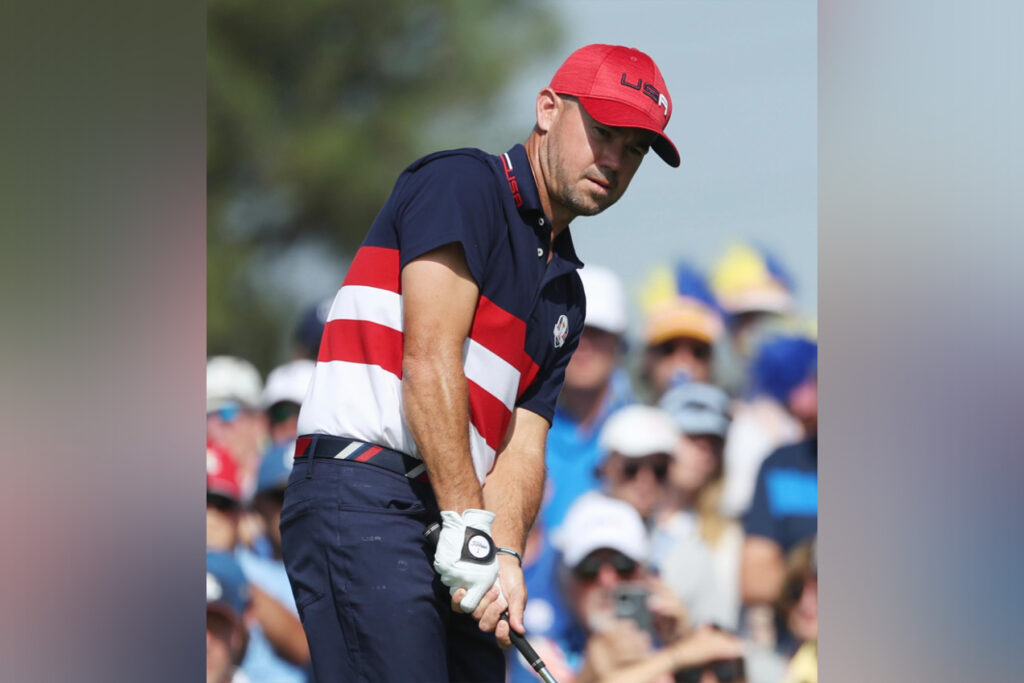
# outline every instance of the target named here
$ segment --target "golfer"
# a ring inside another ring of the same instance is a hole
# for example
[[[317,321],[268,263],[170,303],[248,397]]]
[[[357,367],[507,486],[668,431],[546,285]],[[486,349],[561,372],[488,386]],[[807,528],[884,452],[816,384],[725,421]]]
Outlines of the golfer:
[[[589,45],[572,53],[536,98],[536,124],[525,143],[496,156],[472,148],[441,152],[417,160],[402,172],[352,263],[328,315],[313,376],[299,416],[295,461],[281,513],[283,556],[310,646],[315,676],[320,681],[503,681],[505,664],[499,646],[509,646],[509,623],[498,619],[507,608],[512,628],[521,634],[526,593],[519,559],[543,491],[545,441],[566,366],[583,329],[585,305],[569,224],[576,217],[598,214],[621,198],[649,149],[675,167],[680,157],[663,130],[673,112],[670,96],[657,66],[645,53],[621,46]],[[426,526],[439,520],[443,524],[436,550],[422,535]]]

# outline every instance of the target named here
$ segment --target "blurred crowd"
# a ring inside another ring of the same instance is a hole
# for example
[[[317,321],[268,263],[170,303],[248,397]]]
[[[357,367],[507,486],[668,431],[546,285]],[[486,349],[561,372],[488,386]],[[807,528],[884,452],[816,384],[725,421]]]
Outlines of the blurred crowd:
[[[813,683],[817,681],[817,348],[815,325],[797,312],[792,281],[776,259],[762,249],[735,242],[705,274],[691,264],[676,262],[652,270],[644,281],[627,288],[612,269],[589,263],[580,273],[588,302],[585,329],[570,365],[548,440],[546,494],[522,558],[529,596],[524,620],[529,640],[559,682],[619,681]],[[294,451],[297,417],[316,357],[329,301],[307,311],[295,331],[293,357],[263,377],[247,360],[226,355],[209,358],[207,368],[207,681],[312,681],[308,648],[281,556],[280,511]],[[507,653],[509,682],[540,680],[525,660],[512,648]],[[725,636],[740,644],[734,659],[701,655],[721,651]]]

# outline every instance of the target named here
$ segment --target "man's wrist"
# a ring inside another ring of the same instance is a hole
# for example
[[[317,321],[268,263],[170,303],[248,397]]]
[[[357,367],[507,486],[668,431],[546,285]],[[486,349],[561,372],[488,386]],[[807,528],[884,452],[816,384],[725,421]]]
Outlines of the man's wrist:
[[[521,553],[514,549],[509,547],[497,546],[496,549],[499,559],[503,557],[512,559],[517,562],[518,566],[522,567],[523,562]]]

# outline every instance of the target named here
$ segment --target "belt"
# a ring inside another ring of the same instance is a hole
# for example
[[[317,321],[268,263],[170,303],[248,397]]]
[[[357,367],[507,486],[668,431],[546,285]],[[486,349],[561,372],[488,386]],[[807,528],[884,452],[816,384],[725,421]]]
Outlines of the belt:
[[[370,464],[402,475],[410,479],[427,483],[428,478],[424,462],[407,454],[377,445],[348,438],[317,434],[301,436],[296,440],[295,458],[307,457],[345,460]]]

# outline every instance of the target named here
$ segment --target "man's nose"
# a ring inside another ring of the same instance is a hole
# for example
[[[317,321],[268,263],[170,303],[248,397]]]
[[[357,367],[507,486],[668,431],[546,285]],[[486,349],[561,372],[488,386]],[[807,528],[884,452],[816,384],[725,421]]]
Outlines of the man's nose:
[[[613,567],[608,563],[604,563],[600,567],[597,578],[598,584],[606,588],[614,588],[619,582],[619,578],[617,573]]]
[[[624,153],[625,153],[625,144],[623,140],[619,139],[614,139],[606,142],[602,147],[602,153],[598,164],[605,170],[616,174],[621,166]]]

